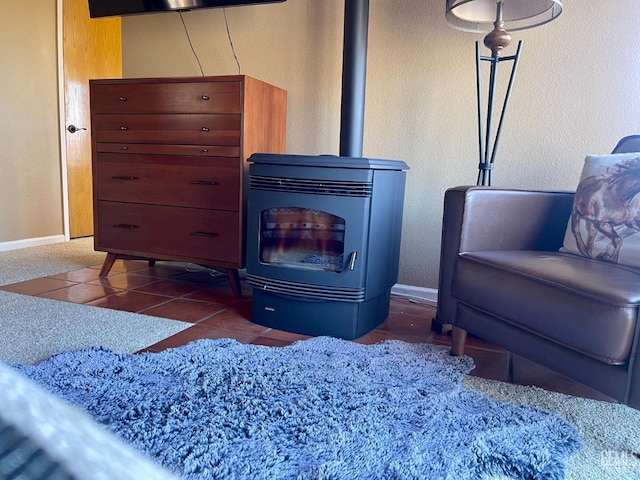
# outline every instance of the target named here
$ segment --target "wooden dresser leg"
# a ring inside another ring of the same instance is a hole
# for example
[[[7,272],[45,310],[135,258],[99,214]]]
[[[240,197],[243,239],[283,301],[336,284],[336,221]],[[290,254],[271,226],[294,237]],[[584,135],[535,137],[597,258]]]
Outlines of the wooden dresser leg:
[[[452,329],[452,337],[451,354],[455,356],[459,356],[464,355],[464,352],[467,335],[467,331],[455,326]]]
[[[226,271],[229,282],[234,296],[238,298],[242,298],[242,293],[240,279],[239,274],[237,269],[227,269]]]
[[[103,265],[99,274],[100,277],[106,277],[115,262],[118,256],[114,253],[107,253],[107,255],[104,261]]]

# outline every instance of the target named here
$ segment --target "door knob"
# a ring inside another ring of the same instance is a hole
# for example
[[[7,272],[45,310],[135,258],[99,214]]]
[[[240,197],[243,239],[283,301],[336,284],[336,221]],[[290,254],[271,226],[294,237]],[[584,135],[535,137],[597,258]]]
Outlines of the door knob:
[[[68,126],[67,130],[72,134],[77,132],[81,130],[86,130],[86,128],[82,127],[76,127],[76,126],[72,124]]]

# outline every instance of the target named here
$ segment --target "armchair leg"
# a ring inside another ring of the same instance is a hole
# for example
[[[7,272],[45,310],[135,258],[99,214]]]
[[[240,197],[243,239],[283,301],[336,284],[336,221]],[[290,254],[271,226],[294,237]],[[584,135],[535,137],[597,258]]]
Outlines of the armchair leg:
[[[452,330],[452,337],[451,354],[454,356],[459,356],[464,355],[464,351],[467,335],[467,331],[460,328],[454,326]]]

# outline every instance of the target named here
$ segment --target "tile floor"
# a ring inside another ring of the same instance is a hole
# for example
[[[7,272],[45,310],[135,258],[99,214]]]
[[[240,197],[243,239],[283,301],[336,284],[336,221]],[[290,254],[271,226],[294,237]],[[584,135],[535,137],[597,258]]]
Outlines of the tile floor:
[[[192,327],[146,348],[147,351],[157,351],[181,345],[200,338],[233,338],[241,342],[273,346],[283,346],[306,336],[269,328],[251,322],[251,288],[243,281],[243,298],[234,298],[225,275],[219,275],[196,265],[161,262],[152,267],[142,261],[118,260],[107,277],[99,278],[100,265],[42,278],[1,286],[0,290],[76,303],[139,313],[193,323]],[[608,397],[540,366],[476,338],[469,337],[465,353],[474,359],[477,368],[471,373],[481,377],[528,385],[535,385],[550,390],[607,401]],[[435,314],[435,305],[415,303],[404,298],[392,297],[389,317],[379,327],[354,341],[368,344],[387,339],[398,339],[410,342],[426,342],[449,345],[450,337],[432,330],[432,319]]]

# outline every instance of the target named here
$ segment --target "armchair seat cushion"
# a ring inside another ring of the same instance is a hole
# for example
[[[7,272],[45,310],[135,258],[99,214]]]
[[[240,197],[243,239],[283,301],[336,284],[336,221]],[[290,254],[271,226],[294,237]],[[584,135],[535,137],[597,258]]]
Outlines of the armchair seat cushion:
[[[632,347],[640,302],[640,269],[607,263],[561,252],[503,250],[460,253],[454,269],[452,281],[452,296],[462,303],[474,309],[486,312],[524,330],[592,358],[613,365],[621,365],[628,362]]]

